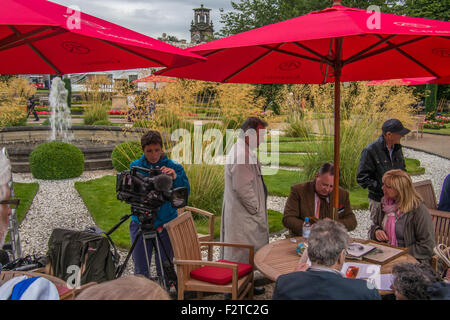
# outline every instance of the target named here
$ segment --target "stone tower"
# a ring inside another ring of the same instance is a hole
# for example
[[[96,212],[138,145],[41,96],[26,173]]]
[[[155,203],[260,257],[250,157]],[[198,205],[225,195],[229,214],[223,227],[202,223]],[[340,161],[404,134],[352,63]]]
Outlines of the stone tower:
[[[208,41],[208,37],[213,37],[214,32],[212,20],[211,22],[210,17],[210,13],[211,9],[204,8],[203,3],[200,8],[193,9],[194,11],[194,20],[192,21],[190,30],[191,34],[191,43],[196,44]]]

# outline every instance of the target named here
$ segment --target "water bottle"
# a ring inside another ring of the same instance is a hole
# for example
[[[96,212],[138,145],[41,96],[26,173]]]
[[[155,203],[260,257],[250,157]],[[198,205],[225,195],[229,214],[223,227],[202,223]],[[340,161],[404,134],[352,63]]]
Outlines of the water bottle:
[[[303,239],[305,240],[309,237],[311,229],[311,224],[308,217],[306,217],[304,221],[302,235]]]

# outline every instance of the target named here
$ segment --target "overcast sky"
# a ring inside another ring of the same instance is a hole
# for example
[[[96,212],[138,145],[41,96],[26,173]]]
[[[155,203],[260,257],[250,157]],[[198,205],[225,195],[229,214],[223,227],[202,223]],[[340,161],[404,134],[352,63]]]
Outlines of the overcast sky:
[[[211,18],[213,22],[215,32],[220,31],[220,14],[219,9],[222,8],[226,11],[232,10],[231,0],[50,0],[53,2],[66,6],[78,6],[82,12],[86,13],[155,38],[159,37],[164,33],[175,36],[180,39],[186,39],[189,43],[190,39],[190,24],[194,17],[193,12],[193,8],[199,8],[202,3],[205,7],[211,9]]]

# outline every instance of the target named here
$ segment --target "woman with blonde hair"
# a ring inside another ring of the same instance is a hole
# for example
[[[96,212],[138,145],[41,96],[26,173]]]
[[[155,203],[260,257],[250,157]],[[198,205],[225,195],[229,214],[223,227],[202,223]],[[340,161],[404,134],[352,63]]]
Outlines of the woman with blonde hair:
[[[408,248],[408,253],[421,262],[430,262],[435,244],[435,235],[431,216],[422,199],[413,186],[412,181],[408,174],[402,170],[390,170],[384,174],[382,180],[383,184],[382,188],[384,195],[381,201],[381,207],[372,218],[372,225],[369,231],[369,237],[374,240],[387,242],[391,245]]]

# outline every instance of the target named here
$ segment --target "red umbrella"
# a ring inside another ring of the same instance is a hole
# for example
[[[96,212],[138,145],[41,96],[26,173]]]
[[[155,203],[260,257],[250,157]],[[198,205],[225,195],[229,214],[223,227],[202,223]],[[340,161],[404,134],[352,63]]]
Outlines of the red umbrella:
[[[162,82],[170,83],[171,82],[175,82],[177,81],[173,79],[168,77],[155,75],[152,74],[152,75],[139,79],[132,81],[133,83],[146,82],[153,82],[154,84],[154,89],[156,89],[156,84]]]
[[[375,80],[367,82],[366,85],[420,85],[427,84],[436,79],[435,77],[423,77],[421,78],[408,78],[400,79],[380,80]]]
[[[365,10],[341,6],[339,1],[335,1],[335,5],[324,10],[312,12],[306,15],[193,47],[188,50],[208,58],[208,61],[174,69],[170,68],[156,73],[171,76],[209,81],[243,83],[299,84],[303,83],[316,84],[331,82],[335,82],[335,118],[334,161],[335,165],[334,184],[334,207],[336,212],[338,205],[340,113],[340,81],[354,81],[422,77],[433,77],[440,78],[450,75],[450,22],[379,13],[372,13]]]
[[[66,7],[50,2],[42,0],[2,0],[0,15],[0,74],[58,74],[79,73],[98,71],[182,65],[205,59],[195,54],[183,50],[152,38],[84,13],[74,11]]]
[[[132,81],[133,83],[146,82],[152,82],[156,83],[163,82],[176,82],[176,80],[168,77],[155,75],[152,74],[152,75],[139,79]]]

